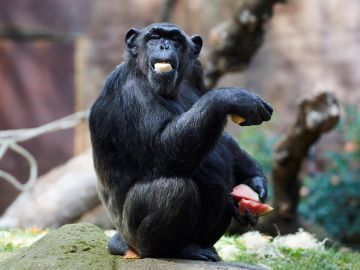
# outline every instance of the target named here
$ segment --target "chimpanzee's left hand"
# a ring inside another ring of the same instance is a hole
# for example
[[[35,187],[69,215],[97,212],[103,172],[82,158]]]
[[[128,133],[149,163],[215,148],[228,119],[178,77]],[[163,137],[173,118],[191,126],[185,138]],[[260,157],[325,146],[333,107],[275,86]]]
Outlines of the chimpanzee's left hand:
[[[268,189],[267,186],[267,181],[265,177],[263,176],[256,176],[251,178],[250,178],[243,184],[246,184],[247,185],[257,193],[258,193],[260,200],[264,204],[267,198]]]
[[[267,181],[265,177],[261,176],[256,176],[246,180],[244,184],[248,185],[252,189],[258,194],[261,202],[263,203],[266,201],[267,197]],[[240,213],[237,201],[233,201],[233,216],[235,220],[239,222],[242,226],[249,226],[247,225],[255,226],[258,222],[258,217],[255,216],[249,211],[247,209],[245,213]]]

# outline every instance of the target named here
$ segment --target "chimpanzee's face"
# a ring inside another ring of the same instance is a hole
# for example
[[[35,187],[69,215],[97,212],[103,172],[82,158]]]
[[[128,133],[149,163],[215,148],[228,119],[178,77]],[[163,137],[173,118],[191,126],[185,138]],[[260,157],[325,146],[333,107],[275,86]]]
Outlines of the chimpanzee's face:
[[[187,68],[193,60],[197,58],[200,52],[202,45],[202,39],[198,36],[188,37],[184,32],[174,25],[162,23],[160,24],[153,24],[141,31],[133,29],[129,30],[126,36],[126,42],[127,48],[132,57],[136,57],[137,66],[147,77],[152,89],[162,96],[169,97],[176,95],[177,89],[183,78]]]

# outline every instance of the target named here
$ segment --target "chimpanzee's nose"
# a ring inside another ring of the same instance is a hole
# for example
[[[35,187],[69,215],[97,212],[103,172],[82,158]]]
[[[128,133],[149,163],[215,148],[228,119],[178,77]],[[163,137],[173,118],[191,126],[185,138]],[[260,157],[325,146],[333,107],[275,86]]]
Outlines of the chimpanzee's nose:
[[[161,44],[160,47],[161,50],[168,50],[169,49],[169,45],[167,44]]]

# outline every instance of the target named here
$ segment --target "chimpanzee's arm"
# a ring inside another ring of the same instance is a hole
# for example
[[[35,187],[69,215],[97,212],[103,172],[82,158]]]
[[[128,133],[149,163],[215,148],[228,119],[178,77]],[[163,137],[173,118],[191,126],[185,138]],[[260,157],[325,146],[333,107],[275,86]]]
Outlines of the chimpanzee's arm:
[[[216,90],[209,92],[203,96],[194,104],[192,108],[175,119],[166,125],[159,135],[157,141],[157,145],[160,151],[166,153],[166,159],[161,161],[166,172],[172,171],[175,174],[182,174],[189,177],[200,164],[202,160],[213,148],[222,133],[226,120],[227,114],[236,114],[245,118],[246,120],[243,125],[255,125],[270,119],[272,111],[271,105],[269,105],[258,96],[244,89],[227,88],[220,90]]]
[[[260,164],[245,151],[241,149],[236,141],[229,135],[225,133],[225,139],[229,150],[232,154],[233,160],[233,170],[234,178],[236,185],[241,184],[245,184],[249,185],[252,189],[258,193],[261,201],[264,202],[267,197],[267,181]]]

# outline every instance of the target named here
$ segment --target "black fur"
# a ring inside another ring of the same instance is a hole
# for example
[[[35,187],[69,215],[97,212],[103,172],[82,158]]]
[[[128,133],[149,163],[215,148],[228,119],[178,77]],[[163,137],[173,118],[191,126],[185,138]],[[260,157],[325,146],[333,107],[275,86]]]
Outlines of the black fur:
[[[91,109],[90,124],[94,163],[98,178],[98,188],[101,199],[107,208],[114,224],[121,235],[116,236],[109,243],[110,253],[123,255],[126,244],[134,249],[143,257],[173,257],[217,261],[219,258],[213,248],[214,243],[223,235],[233,216],[245,225],[257,222],[247,216],[240,217],[230,193],[234,186],[245,182],[260,194],[261,200],[265,201],[267,191],[266,180],[258,163],[242,150],[231,136],[223,132],[228,114],[238,114],[247,120],[241,125],[256,125],[269,120],[273,109],[257,95],[244,89],[228,88],[206,91],[204,85],[201,65],[197,59],[203,42],[199,36],[190,37],[174,24],[152,24],[143,30],[130,29],[126,36],[126,45],[128,52],[125,61],[110,74],[99,97]],[[157,73],[153,68],[155,62],[170,62],[174,69],[167,73]],[[116,246],[122,238],[123,242]]]

